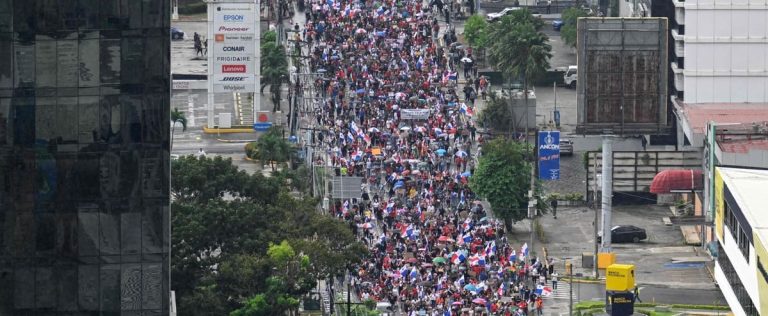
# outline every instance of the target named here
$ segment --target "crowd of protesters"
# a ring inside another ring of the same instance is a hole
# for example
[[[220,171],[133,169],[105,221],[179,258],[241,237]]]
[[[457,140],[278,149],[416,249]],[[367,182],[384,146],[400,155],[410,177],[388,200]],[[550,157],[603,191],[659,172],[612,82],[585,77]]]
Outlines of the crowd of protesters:
[[[334,215],[345,219],[370,250],[370,259],[352,272],[356,295],[362,300],[371,299],[389,304],[399,315],[533,315],[542,313],[543,300],[557,285],[557,275],[550,260],[530,257],[526,245],[514,247],[508,243],[503,223],[491,217],[468,185],[482,153],[482,136],[478,134],[474,121],[476,98],[488,89],[488,81],[476,75],[472,52],[459,44],[450,25],[439,22],[434,6],[415,0],[307,0],[306,23],[302,31],[304,41],[308,43],[309,63],[312,72],[326,74],[315,82],[317,103],[312,121],[322,130],[314,138],[327,152],[312,158],[335,169],[339,176],[357,176],[362,178],[360,198],[335,199],[330,208]]]

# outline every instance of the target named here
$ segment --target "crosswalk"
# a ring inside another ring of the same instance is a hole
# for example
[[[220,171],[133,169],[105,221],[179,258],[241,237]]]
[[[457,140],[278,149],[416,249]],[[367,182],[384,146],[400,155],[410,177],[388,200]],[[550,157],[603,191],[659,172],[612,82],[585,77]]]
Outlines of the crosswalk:
[[[550,300],[552,299],[561,300],[568,300],[570,297],[570,290],[571,286],[569,283],[560,281],[558,285],[557,289],[552,288],[552,293],[549,297],[543,297]],[[547,285],[551,288],[551,282]]]

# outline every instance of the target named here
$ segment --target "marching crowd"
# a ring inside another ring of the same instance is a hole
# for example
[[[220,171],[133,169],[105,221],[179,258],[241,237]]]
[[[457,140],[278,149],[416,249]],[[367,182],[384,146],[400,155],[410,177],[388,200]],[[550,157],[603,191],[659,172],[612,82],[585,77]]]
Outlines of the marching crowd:
[[[517,249],[508,243],[503,224],[490,216],[470,188],[469,183],[482,152],[483,139],[475,127],[475,99],[488,89],[488,81],[476,75],[471,49],[462,49],[448,23],[443,32],[430,7],[419,0],[311,0],[307,6],[303,37],[309,48],[311,71],[327,74],[315,82],[318,103],[312,120],[323,130],[315,138],[326,148],[327,154],[312,158],[336,169],[339,176],[362,176],[361,197],[344,200],[338,199],[330,207],[334,215],[345,219],[370,249],[371,257],[352,273],[356,292],[361,300],[372,299],[390,304],[400,315],[542,315],[544,297],[557,288],[557,275],[550,260],[529,256],[527,244]],[[464,70],[460,84],[460,68]]]

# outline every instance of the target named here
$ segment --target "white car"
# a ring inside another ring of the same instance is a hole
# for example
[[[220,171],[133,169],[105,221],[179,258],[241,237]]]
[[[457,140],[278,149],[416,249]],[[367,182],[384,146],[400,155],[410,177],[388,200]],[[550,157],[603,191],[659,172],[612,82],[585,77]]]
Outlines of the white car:
[[[522,9],[519,7],[507,7],[502,10],[502,11],[494,13],[488,13],[486,16],[486,20],[489,22],[493,22],[497,20],[506,15],[510,14],[514,11]]]

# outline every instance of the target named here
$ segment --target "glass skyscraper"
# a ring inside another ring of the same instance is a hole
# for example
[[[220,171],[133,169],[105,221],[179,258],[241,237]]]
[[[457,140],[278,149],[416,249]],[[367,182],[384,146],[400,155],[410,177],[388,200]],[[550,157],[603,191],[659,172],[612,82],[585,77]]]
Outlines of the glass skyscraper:
[[[169,124],[170,74],[169,0],[0,0],[0,315],[167,315],[169,310],[169,246],[170,242],[169,205]]]

